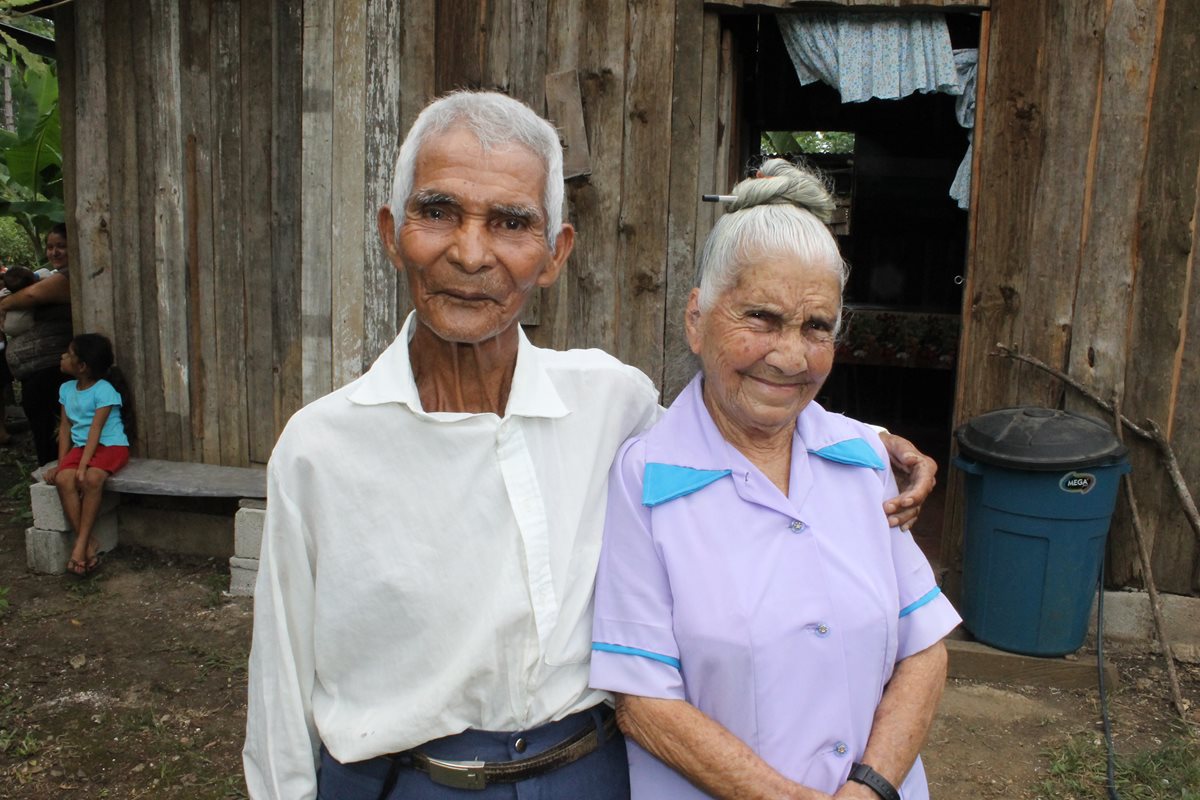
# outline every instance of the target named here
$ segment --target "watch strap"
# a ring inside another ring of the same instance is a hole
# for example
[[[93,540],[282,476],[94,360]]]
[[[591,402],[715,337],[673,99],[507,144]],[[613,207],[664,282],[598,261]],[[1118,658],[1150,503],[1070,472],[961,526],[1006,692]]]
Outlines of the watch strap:
[[[883,800],[901,800],[901,796],[895,787],[885,778],[869,766],[861,763],[853,763],[848,779],[862,784],[873,790]]]

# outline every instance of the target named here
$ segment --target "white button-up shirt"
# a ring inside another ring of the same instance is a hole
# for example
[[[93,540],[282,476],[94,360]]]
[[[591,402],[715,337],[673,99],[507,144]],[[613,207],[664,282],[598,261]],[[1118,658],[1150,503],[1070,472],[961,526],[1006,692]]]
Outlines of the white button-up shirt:
[[[423,412],[407,352],[415,321],[411,315],[402,332],[365,376],[297,412],[281,435],[268,468],[268,505],[256,595],[244,765],[252,798],[314,798],[316,751],[322,742],[339,762],[361,761],[465,730],[521,730],[554,721],[602,701],[607,695],[588,688],[593,585],[602,535],[608,468],[621,443],[658,416],[657,391],[645,375],[598,350],[555,351],[536,348],[522,335],[505,415]]]

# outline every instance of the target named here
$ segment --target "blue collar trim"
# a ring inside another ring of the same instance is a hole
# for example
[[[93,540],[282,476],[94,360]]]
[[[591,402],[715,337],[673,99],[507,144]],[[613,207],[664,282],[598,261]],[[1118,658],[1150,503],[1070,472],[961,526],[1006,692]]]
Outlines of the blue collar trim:
[[[643,506],[652,507],[679,498],[697,491],[722,478],[731,474],[731,470],[706,470],[661,463],[650,462],[645,465],[643,480]]]
[[[876,451],[863,438],[855,438],[846,440],[814,450],[807,450],[811,454],[838,463],[854,466],[867,467],[880,471],[884,470],[886,466]]]

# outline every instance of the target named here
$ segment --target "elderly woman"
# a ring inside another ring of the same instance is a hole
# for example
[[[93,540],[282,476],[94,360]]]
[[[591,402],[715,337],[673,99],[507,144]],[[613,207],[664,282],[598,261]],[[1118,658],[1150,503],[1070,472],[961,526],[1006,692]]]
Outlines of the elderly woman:
[[[813,400],[831,370],[847,270],[825,225],[834,204],[817,177],[778,159],[735,189],[737,200],[708,237],[686,313],[686,335],[703,368],[654,428],[629,440],[614,462],[596,597],[591,685],[616,693],[619,726],[627,734],[632,796],[636,798],[845,798],[918,800],[929,796],[918,753],[936,709],[946,674],[945,636],[959,621],[909,532],[890,528],[880,505],[896,491],[886,452],[871,427],[826,411]]]

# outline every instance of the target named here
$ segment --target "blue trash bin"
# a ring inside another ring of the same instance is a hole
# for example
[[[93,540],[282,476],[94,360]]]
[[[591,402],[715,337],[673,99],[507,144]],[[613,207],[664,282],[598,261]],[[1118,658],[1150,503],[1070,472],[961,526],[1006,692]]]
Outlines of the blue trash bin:
[[[1012,652],[1041,656],[1064,655],[1083,646],[1121,476],[1129,471],[1127,451],[1110,428],[1095,419],[1068,412],[1026,407],[999,410],[974,418],[955,431],[960,451],[953,463],[967,474],[961,609],[965,627],[981,642]]]

